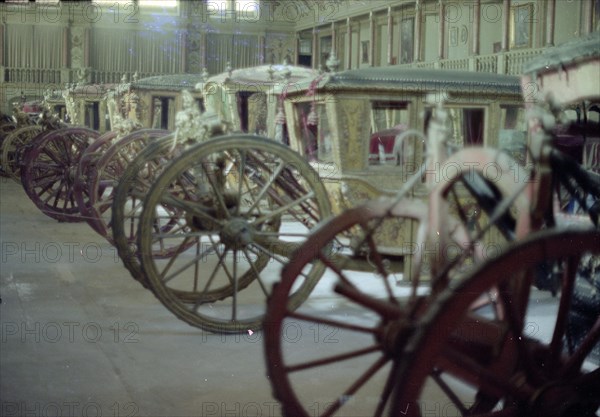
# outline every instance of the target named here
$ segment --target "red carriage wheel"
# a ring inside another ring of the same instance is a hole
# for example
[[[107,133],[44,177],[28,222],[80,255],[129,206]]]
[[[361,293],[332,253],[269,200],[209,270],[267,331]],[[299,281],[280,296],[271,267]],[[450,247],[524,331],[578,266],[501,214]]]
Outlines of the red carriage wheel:
[[[429,309],[414,325],[416,330],[408,342],[395,344],[393,355],[401,360],[397,374],[392,416],[422,417],[443,404],[447,411],[437,410],[436,416],[448,411],[454,415],[485,416],[542,416],[547,417],[596,416],[600,406],[600,370],[591,353],[600,344],[600,317],[593,313],[587,332],[576,343],[572,335],[572,310],[574,290],[581,280],[599,282],[600,232],[593,230],[552,230],[540,232],[510,247],[499,256],[483,264],[445,290],[431,302]],[[559,278],[561,292],[558,300],[543,293],[531,291],[531,286],[541,266],[550,264]],[[493,287],[499,288],[497,300],[503,314],[499,315],[485,308],[475,311],[470,307],[477,298]],[[533,304],[544,306],[544,312],[537,316],[528,307]],[[539,325],[540,320],[551,325]]]
[[[99,133],[88,128],[74,127],[48,132],[36,138],[24,154],[21,175],[21,180],[27,194],[43,213],[57,220],[69,222],[81,221],[80,211],[73,190],[73,186],[80,157],[85,150],[95,139],[99,137]]]
[[[420,290],[416,279],[412,288],[397,286],[408,255],[414,255],[412,276],[420,277],[420,257],[426,234],[427,206],[420,201],[405,199],[397,203],[390,200],[374,201],[348,210],[324,224],[312,234],[296,252],[282,272],[282,278],[270,297],[264,325],[266,362],[275,397],[281,402],[284,415],[289,417],[338,416],[383,416],[389,408],[398,359],[393,354],[394,341],[403,337],[402,324],[409,322],[419,309]],[[326,270],[311,298],[295,311],[288,299],[312,265],[322,266]],[[396,238],[395,244],[386,246],[382,244],[391,231]],[[345,369],[346,378],[342,383],[335,371],[341,367]],[[311,303],[313,297],[319,299]]]
[[[90,178],[97,169],[97,163],[100,158],[112,144],[115,140],[117,136],[117,132],[109,131],[102,135],[89,146],[85,150],[81,156],[78,164],[73,189],[76,201],[83,219],[87,220],[89,214],[90,196],[89,191],[90,187],[89,182]]]
[[[153,140],[168,135],[169,131],[153,129],[142,129],[125,136],[114,143],[95,161],[94,168],[89,171],[87,181],[88,203],[85,208],[85,218],[89,225],[97,232],[112,242],[113,240],[111,226],[111,208],[113,204],[114,193],[118,183],[130,162]]]

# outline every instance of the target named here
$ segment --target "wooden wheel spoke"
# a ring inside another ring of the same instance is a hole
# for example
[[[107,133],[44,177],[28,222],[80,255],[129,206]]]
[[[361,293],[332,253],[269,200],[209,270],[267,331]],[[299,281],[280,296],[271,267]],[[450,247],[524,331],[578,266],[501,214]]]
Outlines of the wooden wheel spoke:
[[[256,278],[265,296],[267,297],[269,296],[269,292],[266,287],[261,278],[260,273],[261,272],[256,269],[256,266],[252,260],[248,251],[246,248],[243,248],[243,252]]]
[[[213,244],[214,249],[215,247],[215,252],[220,256],[222,256],[222,260],[220,263],[223,270],[227,276],[228,280],[229,280],[229,284],[233,285],[234,283],[234,277],[227,267],[225,263],[225,258],[228,251],[227,247],[224,246],[223,250],[222,255],[220,255],[218,249],[218,245],[214,242],[213,238],[209,234],[209,238]]]
[[[533,390],[526,385],[517,385],[517,382],[503,377],[498,373],[491,371],[478,363],[470,357],[447,345],[442,351],[442,355],[454,364],[461,367],[463,370],[468,372],[472,377],[477,378],[480,389],[489,390],[493,390],[507,394],[513,398],[520,401],[527,401],[533,394]]]
[[[53,194],[54,199],[53,206],[56,209],[60,200],[60,196],[64,188],[67,186],[64,179],[61,179],[59,184],[54,193]]]
[[[398,304],[395,304],[384,301],[382,301],[365,294],[352,285],[348,285],[344,283],[337,283],[334,288],[335,291],[361,306],[375,312],[385,319],[395,320],[401,318],[405,315],[403,311]]]
[[[398,371],[398,362],[394,361],[392,365],[392,369],[387,377],[386,382],[384,388],[382,392],[381,398],[375,411],[374,417],[382,417],[384,410],[386,406],[389,402],[391,396],[396,382]]]
[[[326,409],[322,416],[327,417],[331,416],[344,405],[346,399],[351,397],[375,375],[390,359],[386,356],[382,356],[370,367],[340,396],[338,396],[337,400]]]
[[[509,329],[513,336],[517,350],[522,360],[525,371],[528,376],[531,380],[542,380],[539,371],[535,369],[533,359],[526,344],[526,340],[522,332],[524,323],[523,322],[524,315],[520,314],[517,310],[517,306],[511,302],[512,299],[509,288],[504,284],[499,287],[499,292],[502,302],[502,306]],[[522,273],[521,275],[514,279],[527,279]]]
[[[242,191],[244,182],[241,179],[245,176],[245,172],[247,155],[245,151],[241,149],[240,154],[240,160],[238,174],[238,198],[239,202],[236,206],[236,216],[240,215],[241,202],[242,196]]]
[[[317,254],[317,258],[327,267],[336,273],[336,274],[341,281],[347,285],[353,287],[354,285],[346,275],[343,271],[344,264],[339,266],[334,263],[329,257],[324,254],[320,250]]]
[[[202,170],[206,176],[213,191],[214,196],[215,196],[220,209],[225,217],[229,218],[230,215],[222,195],[223,190],[219,183],[218,178],[215,178],[215,173],[212,171],[210,162],[205,161],[201,161],[201,165]]]
[[[55,153],[55,149],[53,149],[49,146],[46,146],[43,151],[43,154],[49,157],[55,164],[59,166],[63,166],[65,162],[65,160]]]
[[[237,257],[238,249],[233,249],[233,281],[232,304],[232,312],[231,319],[234,323],[237,319],[237,306],[238,284],[238,279],[237,272],[238,266]]]
[[[334,355],[319,359],[288,366],[285,367],[285,371],[289,373],[301,371],[308,369],[327,365],[352,359],[382,350],[380,345],[376,345],[365,348],[355,350],[340,354]]]
[[[200,306],[204,301],[213,282],[219,269],[222,268],[224,269],[224,262],[226,251],[219,253],[215,243],[212,242],[213,246],[208,250],[206,252],[214,251],[218,255],[218,260],[216,265],[207,280],[202,291],[198,295],[197,299],[192,308],[193,311],[197,311]]]
[[[600,317],[598,317],[592,328],[588,331],[582,342],[568,360],[560,374],[563,377],[573,376],[577,373],[586,358],[590,353],[596,344],[600,342]],[[600,385],[600,383],[596,382]]]
[[[197,203],[191,201],[187,201],[180,198],[172,194],[168,193],[163,196],[161,200],[161,204],[165,206],[169,206],[180,209],[194,216],[196,216],[215,224],[221,225],[222,221],[212,216],[205,211],[203,211],[203,207]]]
[[[398,304],[398,301],[395,297],[388,281],[388,273],[385,269],[381,255],[377,249],[376,245],[373,238],[373,233],[368,233],[366,240],[370,251],[369,255],[374,262],[376,266],[377,271],[380,275],[383,281],[386,292],[388,296],[388,301],[394,304]],[[366,231],[366,227],[361,223],[361,227],[363,231]]]
[[[258,193],[255,197],[255,199],[253,203],[247,211],[248,212],[252,212],[253,209],[257,207],[259,203],[273,184],[285,166],[285,162],[281,161],[278,165],[274,171],[269,177],[268,181],[263,185]],[[252,188],[248,187],[250,189]]]
[[[253,250],[252,247],[256,248],[261,252],[269,256],[278,262],[283,265],[287,264],[288,260],[270,251],[266,248],[265,248],[261,245],[255,242],[252,245],[247,247],[249,250],[258,255],[260,254],[258,252]]]
[[[314,193],[315,192],[311,191],[304,196],[288,203],[258,218],[251,223],[255,226],[260,225],[273,218],[288,211],[293,207],[299,205],[304,202],[314,197]]]
[[[179,255],[187,249],[187,245],[191,237],[185,237],[183,241],[178,245],[176,251],[170,258],[167,264],[160,273],[163,282],[167,282],[171,280],[190,267],[200,260],[201,260],[204,254],[197,255],[191,260],[167,276],[166,274],[173,265]]]
[[[436,383],[462,414],[463,415],[468,415],[468,410],[458,396],[452,389],[441,377],[441,373],[438,369],[434,369],[431,375],[433,379]]]
[[[570,257],[564,264],[564,269],[561,282],[562,283],[561,294],[557,316],[553,333],[549,348],[548,366],[554,366],[560,363],[560,358],[563,348],[563,341],[567,326],[569,310],[570,310],[573,291],[574,290],[577,271],[580,259],[579,257]]]
[[[315,316],[295,311],[288,311],[287,316],[293,318],[304,321],[309,322],[321,324],[332,327],[359,332],[361,333],[376,334],[378,331],[374,328],[357,325],[347,322],[343,322],[339,321]]]

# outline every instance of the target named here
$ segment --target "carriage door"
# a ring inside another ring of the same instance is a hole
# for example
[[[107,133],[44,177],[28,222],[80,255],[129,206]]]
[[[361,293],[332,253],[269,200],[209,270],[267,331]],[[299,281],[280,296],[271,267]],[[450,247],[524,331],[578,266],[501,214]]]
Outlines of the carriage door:
[[[266,99],[266,94],[261,92],[256,92],[245,91],[237,93],[237,109],[239,117],[241,130],[246,133],[265,135],[267,127],[266,124],[267,104]]]
[[[91,103],[86,103],[85,108],[85,118],[84,122],[85,126],[95,130],[99,130],[100,126],[99,115],[99,102],[89,102]]]
[[[157,129],[175,130],[175,99],[172,97],[154,97],[152,100],[152,128]]]

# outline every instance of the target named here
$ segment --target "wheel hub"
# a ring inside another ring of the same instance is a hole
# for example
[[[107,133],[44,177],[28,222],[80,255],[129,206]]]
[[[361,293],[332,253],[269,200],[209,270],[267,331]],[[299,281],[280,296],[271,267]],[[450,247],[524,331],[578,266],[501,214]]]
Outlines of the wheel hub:
[[[254,231],[253,227],[243,218],[232,218],[225,224],[220,233],[221,242],[225,244],[228,247],[235,249],[240,249],[248,245],[253,241]]]
[[[408,320],[404,318],[398,318],[398,319],[390,321],[383,325],[382,330],[380,343],[381,343],[384,351],[392,358],[399,358],[404,351],[404,347],[414,329],[414,325]]]

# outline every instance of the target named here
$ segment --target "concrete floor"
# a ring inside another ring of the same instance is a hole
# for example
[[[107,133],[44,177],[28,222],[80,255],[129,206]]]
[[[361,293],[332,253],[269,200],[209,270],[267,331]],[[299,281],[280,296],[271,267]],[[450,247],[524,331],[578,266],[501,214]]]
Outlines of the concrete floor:
[[[3,255],[0,264],[1,328],[0,359],[0,416],[48,416],[281,416],[280,406],[272,395],[266,370],[262,335],[216,335],[201,331],[178,320],[146,290],[133,280],[118,258],[115,250],[85,223],[60,223],[42,214],[27,197],[19,184],[2,176],[0,180],[0,234]],[[291,337],[297,358],[314,358],[313,353],[323,356],[325,351],[358,346],[363,342],[354,335],[335,330],[302,326]],[[327,394],[349,385],[351,369],[334,365],[330,370],[301,382],[307,389],[306,395],[316,396],[313,410],[322,409],[324,403],[333,399]],[[319,286],[304,307],[307,311],[317,315],[327,311],[330,317],[359,323],[373,318],[356,315],[353,307],[337,300]],[[541,294],[537,312],[528,320],[534,332],[551,332],[544,324],[544,315],[554,304],[551,298]],[[382,387],[375,386],[364,402],[375,401]],[[433,414],[441,406],[432,393]],[[357,407],[352,407],[351,415],[362,415]]]
[[[19,184],[2,176],[0,180],[0,232],[2,247],[0,296],[1,296],[0,392],[1,416],[49,415],[74,416],[156,416],[253,415],[255,407],[264,415],[279,415],[278,405],[273,398],[266,374],[261,341],[205,333],[178,320],[146,290],[131,278],[111,246],[85,223],[60,223],[42,214],[27,197]]]

